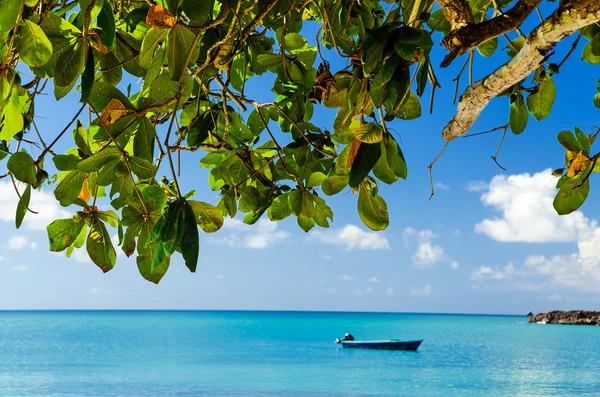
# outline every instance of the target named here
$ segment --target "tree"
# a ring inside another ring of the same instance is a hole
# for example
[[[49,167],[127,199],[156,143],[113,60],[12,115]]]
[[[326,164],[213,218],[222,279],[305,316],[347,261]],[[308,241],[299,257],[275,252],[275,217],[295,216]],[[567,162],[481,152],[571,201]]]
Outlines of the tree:
[[[441,68],[464,56],[464,67],[476,57],[490,57],[507,38],[508,62],[463,91],[455,115],[442,132],[445,144],[466,133],[489,102],[497,96],[510,96],[510,121],[499,129],[519,135],[526,127],[530,114],[537,121],[549,116],[557,89],[552,79],[583,38],[586,42],[581,60],[600,64],[600,0],[575,0],[554,5],[554,13],[544,18],[537,7],[542,0],[385,0],[145,0],[0,0],[0,160],[6,158],[7,174],[20,198],[16,210],[17,228],[29,210],[30,192],[45,183],[53,186],[55,196],[62,206],[76,209],[72,218],[55,220],[47,227],[51,251],[65,251],[68,255],[85,244],[89,256],[104,272],[113,268],[117,257],[106,226],[117,228],[121,249],[129,256],[135,254],[141,276],[156,283],[165,275],[173,252],[180,252],[192,273],[196,268],[199,252],[199,227],[207,234],[219,230],[225,217],[244,212],[244,222],[252,224],[265,215],[274,222],[294,215],[303,231],[328,226],[334,215],[324,198],[349,188],[357,194],[360,219],[374,231],[388,227],[387,204],[378,193],[378,183],[390,184],[407,177],[407,167],[401,148],[386,126],[393,119],[410,120],[421,116],[421,96],[440,87],[435,73],[437,62],[429,56],[434,45],[442,45],[446,51]],[[589,192],[589,176],[600,169],[590,147],[596,137],[578,130],[557,134],[566,151],[566,168],[554,172],[561,176],[554,207],[561,214],[570,213],[581,205]],[[57,101],[76,89],[82,105],[64,129],[50,141],[43,139],[34,119],[36,97],[51,86]],[[217,205],[192,200],[193,192],[181,192],[173,157],[191,152],[200,159],[200,166],[210,168],[209,187],[221,193]],[[265,104],[247,96],[245,83],[259,75],[270,76],[274,96]],[[311,117],[316,106],[338,109],[334,126],[319,126]],[[570,50],[558,64],[553,46],[573,33],[578,34]],[[332,70],[320,48],[325,47],[348,64],[341,70]],[[62,154],[54,153],[53,146],[71,130],[73,147]],[[541,22],[526,35],[522,32],[525,19],[537,9]],[[130,92],[125,76],[134,76],[144,81],[140,92]],[[305,27],[317,27],[316,45],[309,45]],[[87,126],[77,119],[87,108],[92,120]],[[23,148],[24,142],[40,149],[35,158]],[[102,198],[112,209],[99,210],[96,199]],[[29,82],[22,81],[23,70],[36,76]],[[600,108],[600,85],[593,102]],[[512,32],[519,34],[512,40],[506,35]],[[52,167],[58,172],[48,179]]]

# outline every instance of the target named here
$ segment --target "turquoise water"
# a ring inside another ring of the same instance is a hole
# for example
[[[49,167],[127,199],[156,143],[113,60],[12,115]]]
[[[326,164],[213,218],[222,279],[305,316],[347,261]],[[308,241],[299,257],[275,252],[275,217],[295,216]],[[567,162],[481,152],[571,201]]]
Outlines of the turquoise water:
[[[600,395],[600,327],[587,327],[526,324],[526,317],[453,315],[272,312],[0,312],[0,396],[271,396],[275,397],[406,396],[546,396]],[[358,339],[404,338],[408,339],[425,338],[418,352],[376,351],[339,348],[333,340],[349,331]]]

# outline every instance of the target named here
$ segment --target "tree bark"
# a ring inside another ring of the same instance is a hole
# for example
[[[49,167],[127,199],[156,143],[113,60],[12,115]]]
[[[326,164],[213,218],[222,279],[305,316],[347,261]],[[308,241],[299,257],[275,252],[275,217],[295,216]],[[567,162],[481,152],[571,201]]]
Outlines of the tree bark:
[[[527,17],[542,0],[519,0],[515,6],[505,13],[503,13],[491,19],[477,24],[469,23],[457,29],[452,28],[452,32],[447,37],[442,40],[442,45],[448,49],[449,53],[442,62],[441,67],[447,67],[456,58],[460,56],[484,42],[516,29],[520,26]]]
[[[450,141],[466,133],[477,119],[481,112],[493,98],[522,80],[538,68],[544,60],[546,55],[557,43],[577,30],[600,20],[600,0],[575,0],[561,7],[529,34],[523,47],[515,57],[486,77],[468,87],[459,100],[456,114],[450,121],[443,131],[443,140]]]

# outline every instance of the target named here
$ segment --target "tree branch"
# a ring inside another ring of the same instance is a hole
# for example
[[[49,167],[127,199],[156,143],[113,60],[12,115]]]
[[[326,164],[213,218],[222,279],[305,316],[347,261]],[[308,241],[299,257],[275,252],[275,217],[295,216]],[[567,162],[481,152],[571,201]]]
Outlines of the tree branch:
[[[459,100],[457,113],[443,130],[443,137],[446,141],[450,141],[466,133],[477,119],[481,112],[493,98],[525,78],[537,68],[554,45],[577,30],[600,20],[600,1],[575,0],[560,8],[529,34],[523,47],[515,57],[486,77],[468,87]]]
[[[482,43],[489,40],[516,29],[520,26],[530,13],[534,11],[537,6],[542,0],[519,0],[512,9],[491,19],[477,24],[471,23],[465,25],[451,32],[447,37],[442,40],[442,44],[449,52],[441,63],[441,67],[447,67],[455,58],[460,56]]]
[[[474,23],[474,18],[470,6],[466,0],[438,0],[438,2],[442,7],[442,11],[445,18],[449,21],[452,32]]]

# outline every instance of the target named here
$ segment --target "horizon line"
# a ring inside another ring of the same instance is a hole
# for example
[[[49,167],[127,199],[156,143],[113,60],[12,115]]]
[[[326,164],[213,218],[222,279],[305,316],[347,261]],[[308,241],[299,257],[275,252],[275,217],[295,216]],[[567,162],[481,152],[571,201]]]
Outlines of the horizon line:
[[[296,310],[274,309],[137,309],[133,308],[115,309],[78,309],[72,308],[70,309],[0,309],[0,313],[13,312],[209,312],[264,313],[325,313],[348,314],[406,314],[429,315],[447,315],[480,316],[519,316],[526,317],[528,314],[492,313],[476,313],[454,312],[414,312],[368,311],[336,310]]]

